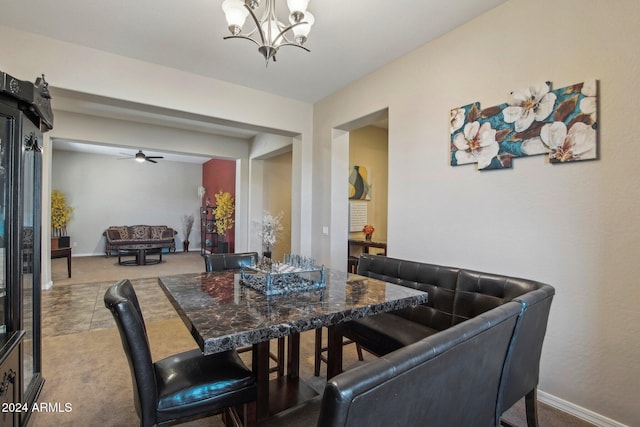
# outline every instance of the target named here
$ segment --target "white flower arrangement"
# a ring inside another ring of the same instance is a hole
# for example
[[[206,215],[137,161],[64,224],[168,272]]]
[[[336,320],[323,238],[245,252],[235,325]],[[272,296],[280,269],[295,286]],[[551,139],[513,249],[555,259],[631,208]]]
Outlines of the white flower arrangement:
[[[282,211],[275,216],[267,211],[263,211],[262,226],[258,233],[266,250],[270,251],[273,245],[275,244],[283,229],[281,221],[284,214]]]

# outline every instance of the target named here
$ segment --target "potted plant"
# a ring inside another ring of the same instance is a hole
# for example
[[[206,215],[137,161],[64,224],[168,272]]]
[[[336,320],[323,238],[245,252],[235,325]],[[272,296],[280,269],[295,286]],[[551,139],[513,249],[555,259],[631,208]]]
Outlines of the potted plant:
[[[218,252],[228,252],[227,231],[233,227],[234,223],[234,212],[235,206],[234,197],[229,192],[225,192],[221,190],[221,191],[215,194],[216,206],[214,210],[215,225],[218,236]]]
[[[264,211],[261,228],[258,234],[261,237],[263,246],[263,257],[267,258],[271,258],[272,254],[271,252],[274,244],[275,244],[283,229],[281,221],[284,214],[282,211],[275,216],[273,216],[269,211]]]
[[[190,243],[189,240],[190,234],[192,230],[194,222],[194,217],[193,213],[188,215],[184,215],[182,219],[183,231],[184,236],[183,245],[183,252],[188,252]]]
[[[58,190],[53,190],[51,194],[51,219],[52,241],[52,249],[56,249],[60,247],[70,247],[70,238],[67,234],[67,225],[71,218],[73,208],[68,205],[67,206],[65,194]]]

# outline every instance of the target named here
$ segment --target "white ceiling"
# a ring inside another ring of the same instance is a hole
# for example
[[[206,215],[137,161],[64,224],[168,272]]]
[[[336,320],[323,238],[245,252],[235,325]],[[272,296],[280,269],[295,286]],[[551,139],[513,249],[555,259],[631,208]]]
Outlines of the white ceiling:
[[[277,62],[266,66],[254,43],[244,40],[222,40],[229,33],[221,6],[223,0],[120,0],[98,1],[76,0],[0,0],[0,25],[37,33],[52,38],[174,68],[310,103],[315,102],[506,1],[494,0],[311,0],[308,7],[317,19],[306,45],[310,53],[294,47],[283,47],[277,56]],[[238,123],[222,122],[216,119],[52,88],[56,109],[153,124],[158,124],[247,140],[261,132],[279,134],[279,130],[254,128]],[[71,141],[56,140],[53,148],[121,157],[122,148]],[[164,155],[166,160],[202,163],[208,159],[174,153],[144,151],[148,155]],[[284,22],[288,10],[285,0],[277,0],[277,9]]]
[[[76,0],[0,0],[0,24],[38,33],[48,37],[171,67],[307,102],[313,103],[342,88],[388,63],[506,1],[496,0],[311,0],[308,7],[316,19],[306,46],[310,53],[294,47],[283,47],[277,55],[277,62],[266,66],[254,43],[244,40],[222,40],[229,33],[221,6],[222,0],[120,0],[98,1]],[[284,22],[288,10],[284,0],[277,0],[277,9]]]
[[[128,147],[122,147],[111,145],[92,143],[62,139],[55,139],[53,149],[59,151],[66,151],[86,153],[112,157],[116,157],[120,160],[133,161],[134,157],[138,150]],[[160,159],[153,159],[158,162],[169,161],[187,163],[202,164],[211,159],[211,157],[204,157],[182,153],[162,151],[152,151],[143,149],[144,156],[160,156],[164,158]],[[150,165],[152,163],[146,162],[144,164]]]

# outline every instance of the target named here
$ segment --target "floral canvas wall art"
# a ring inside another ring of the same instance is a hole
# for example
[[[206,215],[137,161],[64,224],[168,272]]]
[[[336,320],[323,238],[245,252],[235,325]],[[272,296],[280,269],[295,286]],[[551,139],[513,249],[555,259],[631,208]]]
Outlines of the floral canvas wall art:
[[[451,110],[450,133],[451,166],[477,163],[479,170],[512,168],[512,158],[535,155],[548,154],[550,163],[564,163],[596,159],[598,150],[597,135],[597,82],[592,80],[553,90],[550,81],[512,92],[508,102],[481,110],[478,102]]]

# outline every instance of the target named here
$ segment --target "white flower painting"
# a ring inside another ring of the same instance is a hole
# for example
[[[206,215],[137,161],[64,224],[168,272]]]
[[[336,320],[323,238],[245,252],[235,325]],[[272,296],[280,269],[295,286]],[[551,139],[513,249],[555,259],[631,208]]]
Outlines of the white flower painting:
[[[598,159],[597,82],[593,80],[553,90],[550,82],[532,85],[527,88],[512,92],[508,102],[481,110],[479,102],[451,110],[450,133],[451,165],[476,164],[479,170],[503,169],[512,167],[512,158],[543,154],[549,154],[549,162],[553,164]]]

